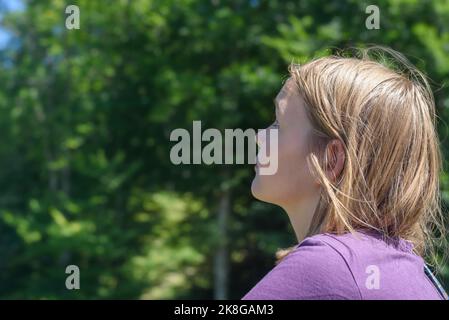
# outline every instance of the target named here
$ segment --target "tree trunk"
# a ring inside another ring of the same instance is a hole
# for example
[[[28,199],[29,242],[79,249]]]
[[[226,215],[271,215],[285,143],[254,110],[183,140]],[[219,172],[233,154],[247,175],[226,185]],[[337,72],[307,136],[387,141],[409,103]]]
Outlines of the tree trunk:
[[[228,298],[228,284],[229,268],[228,245],[227,225],[231,207],[230,204],[231,201],[230,196],[230,190],[224,190],[220,197],[217,215],[218,229],[218,244],[214,261],[214,299],[221,300]]]

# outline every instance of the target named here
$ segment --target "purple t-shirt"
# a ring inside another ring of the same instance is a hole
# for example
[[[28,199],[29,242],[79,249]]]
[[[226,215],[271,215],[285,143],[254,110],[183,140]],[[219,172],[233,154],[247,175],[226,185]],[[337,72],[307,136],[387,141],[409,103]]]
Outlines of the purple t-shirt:
[[[378,299],[442,299],[436,288],[424,272],[424,260],[412,252],[413,247],[412,243],[401,239],[394,241],[385,241],[376,233],[364,233],[358,232],[354,234],[348,233],[341,235],[337,235],[326,233],[313,236],[305,239],[300,243],[276,266],[257,283],[242,299],[251,300],[279,299],[284,300],[309,299],[349,299],[353,300]]]

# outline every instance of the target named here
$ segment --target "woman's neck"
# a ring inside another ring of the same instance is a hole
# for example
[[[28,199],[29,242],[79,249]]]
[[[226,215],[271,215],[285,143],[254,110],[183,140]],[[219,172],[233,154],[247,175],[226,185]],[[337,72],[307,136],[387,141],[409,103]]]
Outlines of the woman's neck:
[[[282,206],[282,207],[286,212],[289,218],[291,224],[294,230],[298,243],[302,241],[306,236],[310,227],[316,209],[319,202],[320,197],[319,192],[316,196],[312,196],[297,203],[294,203]]]

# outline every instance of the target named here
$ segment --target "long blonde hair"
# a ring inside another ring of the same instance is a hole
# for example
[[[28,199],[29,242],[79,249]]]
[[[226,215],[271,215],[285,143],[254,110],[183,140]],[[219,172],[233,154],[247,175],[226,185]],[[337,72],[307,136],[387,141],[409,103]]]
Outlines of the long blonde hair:
[[[391,49],[379,47],[360,50],[353,56],[336,55],[315,59],[301,66],[293,63],[289,66],[289,72],[306,104],[306,110],[314,128],[314,132],[310,148],[309,167],[316,175],[322,186],[321,198],[307,236],[327,232],[339,234],[361,229],[376,230],[387,238],[400,238],[413,242],[416,253],[435,261],[435,249],[445,238],[444,221],[440,203],[439,174],[443,164],[436,127],[436,116],[433,95],[426,77],[408,62],[403,55]],[[327,162],[326,144],[333,139],[338,139],[343,142],[345,153],[345,165],[336,182],[332,182],[324,172]],[[290,252],[291,248],[277,252],[278,262]]]

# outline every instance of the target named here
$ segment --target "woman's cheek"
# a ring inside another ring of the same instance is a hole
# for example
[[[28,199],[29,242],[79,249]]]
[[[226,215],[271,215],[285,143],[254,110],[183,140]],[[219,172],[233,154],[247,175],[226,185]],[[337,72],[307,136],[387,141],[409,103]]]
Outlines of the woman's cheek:
[[[300,181],[305,178],[305,174],[307,170],[306,153],[301,142],[297,139],[294,141],[290,141],[287,139],[283,139],[285,140],[280,140],[279,147],[279,155],[278,159],[279,165],[279,170],[284,178],[289,180],[292,184],[296,184]]]

